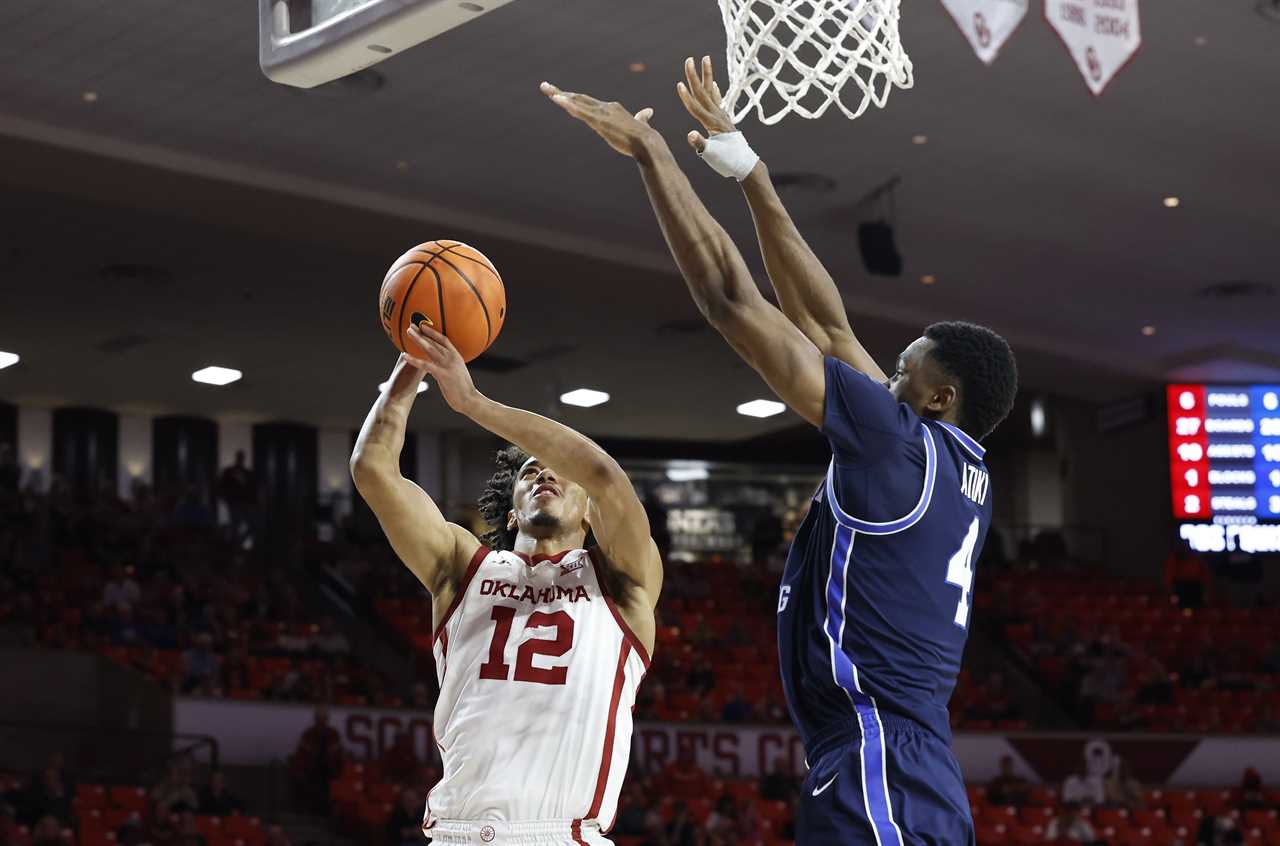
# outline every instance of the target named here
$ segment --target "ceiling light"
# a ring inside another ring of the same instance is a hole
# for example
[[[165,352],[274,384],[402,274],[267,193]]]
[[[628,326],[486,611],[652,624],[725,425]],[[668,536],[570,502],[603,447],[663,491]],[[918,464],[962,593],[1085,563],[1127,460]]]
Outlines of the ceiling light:
[[[927,144],[928,140],[928,136],[923,134],[915,134],[911,139],[913,144],[918,145],[922,145]]]
[[[1163,203],[1166,208],[1176,208],[1180,206],[1180,198],[1174,196],[1164,197]]]
[[[1194,40],[1194,44],[1197,46],[1205,46],[1207,43],[1207,38],[1203,36],[1197,36]]]
[[[767,418],[781,413],[786,410],[786,406],[782,403],[770,400],[758,399],[737,406],[737,412],[741,415],[760,418]]]
[[[20,361],[20,355],[13,353],[0,351],[0,369],[4,369],[17,363]]]
[[[633,73],[644,73],[647,69],[647,65],[643,62],[632,62],[629,66],[629,70]]]
[[[1032,435],[1037,438],[1042,437],[1045,433],[1047,424],[1044,400],[1038,397],[1033,399],[1030,408],[1030,423]]]
[[[924,275],[920,278],[920,282],[925,285],[931,285],[935,284],[937,280],[935,275],[929,274]]]
[[[419,382],[416,392],[420,394],[428,389],[428,384],[425,380]],[[383,392],[390,386],[390,379],[378,385],[378,389],[379,393]]]
[[[579,388],[560,395],[560,401],[566,404],[586,408],[592,407],[603,404],[609,401],[610,395],[605,392],[584,388]]]
[[[409,162],[402,160],[398,160],[396,163],[396,169],[402,172],[409,170]]]
[[[676,482],[701,481],[708,479],[709,475],[708,465],[704,462],[690,461],[678,461],[669,463],[665,474],[669,480]]]
[[[94,91],[86,91],[82,93],[82,101],[86,103],[92,103],[98,101],[98,94]]]
[[[242,372],[235,369],[211,366],[194,372],[192,376],[193,381],[205,384],[223,386],[239,380],[242,376]]]
[[[1156,328],[1151,325],[1147,325],[1142,327],[1141,332],[1144,336],[1153,336],[1156,332]]]

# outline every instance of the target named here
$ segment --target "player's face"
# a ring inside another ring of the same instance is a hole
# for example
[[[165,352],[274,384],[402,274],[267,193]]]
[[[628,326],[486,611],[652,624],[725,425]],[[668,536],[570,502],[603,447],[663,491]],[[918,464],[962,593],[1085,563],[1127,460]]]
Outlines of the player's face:
[[[587,495],[582,487],[545,466],[536,458],[530,458],[518,470],[513,492],[513,509],[515,520],[521,530],[534,535],[553,534],[558,531],[578,529],[583,523],[587,509]]]
[[[922,417],[937,418],[944,416],[955,397],[955,392],[929,354],[934,345],[933,341],[926,337],[920,337],[909,345],[899,356],[894,371],[886,385],[898,401],[905,403]]]

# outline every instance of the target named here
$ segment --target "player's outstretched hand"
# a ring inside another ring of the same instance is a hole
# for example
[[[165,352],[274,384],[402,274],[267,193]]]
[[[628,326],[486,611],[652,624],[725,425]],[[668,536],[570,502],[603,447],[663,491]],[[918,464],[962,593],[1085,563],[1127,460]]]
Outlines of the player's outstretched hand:
[[[688,133],[687,139],[696,152],[703,152],[709,136],[737,131],[730,116],[721,105],[723,97],[714,78],[711,56],[703,56],[700,70],[692,57],[685,59],[684,68],[686,81],[677,83],[677,92],[686,109],[702,126],[707,133],[706,137],[696,131]]]
[[[650,139],[657,134],[648,124],[655,110],[646,107],[633,115],[618,102],[603,102],[584,94],[564,92],[547,81],[540,84],[541,91],[569,114],[587,124],[618,153],[634,158],[640,152],[646,140]]]
[[[417,354],[404,353],[408,363],[431,375],[435,380],[448,405],[456,412],[466,414],[480,395],[461,356],[446,336],[429,327],[410,326],[407,334]]]

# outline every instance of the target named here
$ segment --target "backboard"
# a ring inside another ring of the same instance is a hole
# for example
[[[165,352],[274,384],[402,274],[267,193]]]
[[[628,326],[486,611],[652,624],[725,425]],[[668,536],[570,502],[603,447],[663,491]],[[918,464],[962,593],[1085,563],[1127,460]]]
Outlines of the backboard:
[[[272,81],[308,89],[368,67],[511,2],[505,0],[333,0],[259,0],[260,66]]]

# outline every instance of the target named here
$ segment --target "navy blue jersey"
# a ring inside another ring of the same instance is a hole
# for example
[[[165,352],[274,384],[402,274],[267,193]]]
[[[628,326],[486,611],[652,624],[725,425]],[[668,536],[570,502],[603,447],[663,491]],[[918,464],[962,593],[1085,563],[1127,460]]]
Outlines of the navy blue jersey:
[[[848,725],[869,738],[883,732],[882,714],[911,720],[950,743],[947,705],[959,671],[969,623],[973,568],[990,524],[991,498],[983,448],[962,430],[941,422],[923,419],[886,389],[838,359],[827,358],[823,430],[834,453],[825,483],[819,489],[789,551],[778,604],[779,647],[783,684],[793,720],[808,749],[815,739]]]

